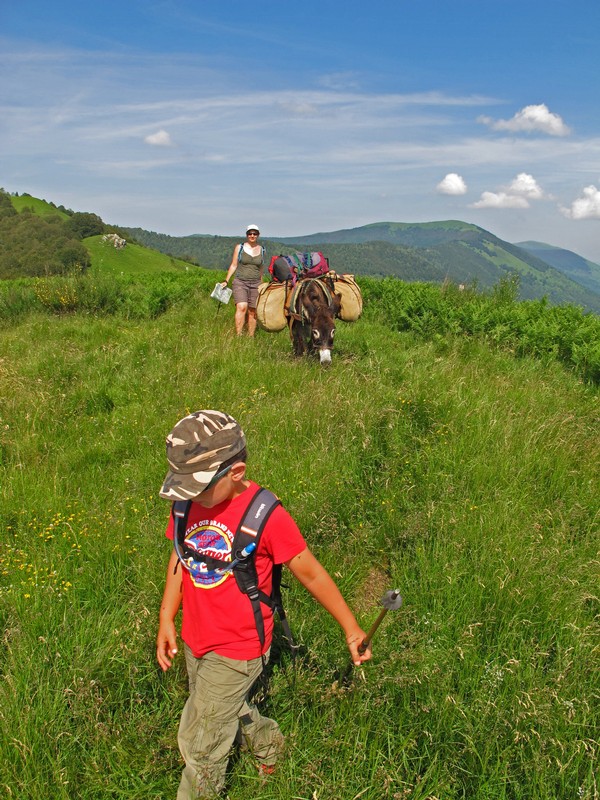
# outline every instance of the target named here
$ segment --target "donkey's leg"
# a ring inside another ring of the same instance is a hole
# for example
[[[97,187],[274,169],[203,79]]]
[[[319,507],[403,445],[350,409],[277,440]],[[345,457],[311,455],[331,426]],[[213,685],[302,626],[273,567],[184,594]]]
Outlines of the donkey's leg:
[[[292,322],[291,335],[294,355],[299,357],[304,354],[306,348],[303,331],[303,324],[297,321]]]

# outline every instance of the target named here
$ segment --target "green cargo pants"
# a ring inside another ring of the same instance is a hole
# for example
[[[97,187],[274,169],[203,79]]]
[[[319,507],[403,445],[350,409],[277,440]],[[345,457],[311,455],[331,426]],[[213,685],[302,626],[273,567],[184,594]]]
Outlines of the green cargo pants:
[[[245,661],[230,659],[211,652],[197,659],[185,645],[185,655],[189,681],[190,695],[184,707],[179,728],[178,742],[185,764],[176,800],[218,797],[224,787],[228,758],[234,742],[238,740],[243,748],[250,750],[259,763],[269,765],[275,764],[283,746],[283,737],[276,722],[261,715],[248,700],[249,691],[262,672],[263,662],[261,658]]]

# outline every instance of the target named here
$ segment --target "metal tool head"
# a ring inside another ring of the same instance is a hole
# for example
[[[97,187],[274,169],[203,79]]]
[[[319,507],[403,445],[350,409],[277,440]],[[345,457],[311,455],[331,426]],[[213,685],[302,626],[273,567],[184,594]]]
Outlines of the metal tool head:
[[[381,604],[384,609],[388,610],[396,610],[400,608],[402,604],[402,598],[400,594],[399,590],[389,590],[384,595],[381,600]]]

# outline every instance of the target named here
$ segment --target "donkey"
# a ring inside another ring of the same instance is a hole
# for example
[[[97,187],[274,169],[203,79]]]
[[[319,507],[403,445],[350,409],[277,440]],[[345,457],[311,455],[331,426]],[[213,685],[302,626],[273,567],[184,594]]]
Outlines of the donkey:
[[[341,306],[341,295],[334,293],[332,282],[330,287],[324,279],[303,279],[296,284],[290,304],[290,332],[295,356],[300,356],[306,353],[318,355],[322,366],[331,364],[335,330],[335,318],[339,313]]]

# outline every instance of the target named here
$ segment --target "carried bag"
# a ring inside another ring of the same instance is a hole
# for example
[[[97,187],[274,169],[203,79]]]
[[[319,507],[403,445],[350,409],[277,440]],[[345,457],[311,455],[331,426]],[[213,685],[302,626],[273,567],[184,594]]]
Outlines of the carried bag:
[[[314,278],[326,274],[330,271],[328,259],[324,256],[322,252],[314,251],[316,252],[305,253],[301,254],[304,262],[302,270],[299,276],[301,278]]]
[[[341,301],[341,305],[338,317],[343,321],[352,322],[358,320],[362,313],[363,307],[362,295],[359,287],[355,280],[354,275],[348,274],[340,275],[330,270],[329,275],[333,282],[334,292],[340,296]]]
[[[260,328],[268,332],[277,332],[282,330],[287,326],[287,321],[285,305],[286,301],[287,291],[289,284],[276,282],[266,283],[262,282],[258,288],[258,296],[256,310],[257,322]]]
[[[328,273],[330,269],[328,259],[319,251],[302,253],[294,253],[287,255],[273,256],[268,267],[273,281],[283,282],[291,280],[294,283],[298,280],[317,277]]]
[[[273,256],[269,265],[269,272],[273,281],[282,283],[286,281],[296,281],[296,273],[287,257],[281,255],[279,256]]]

